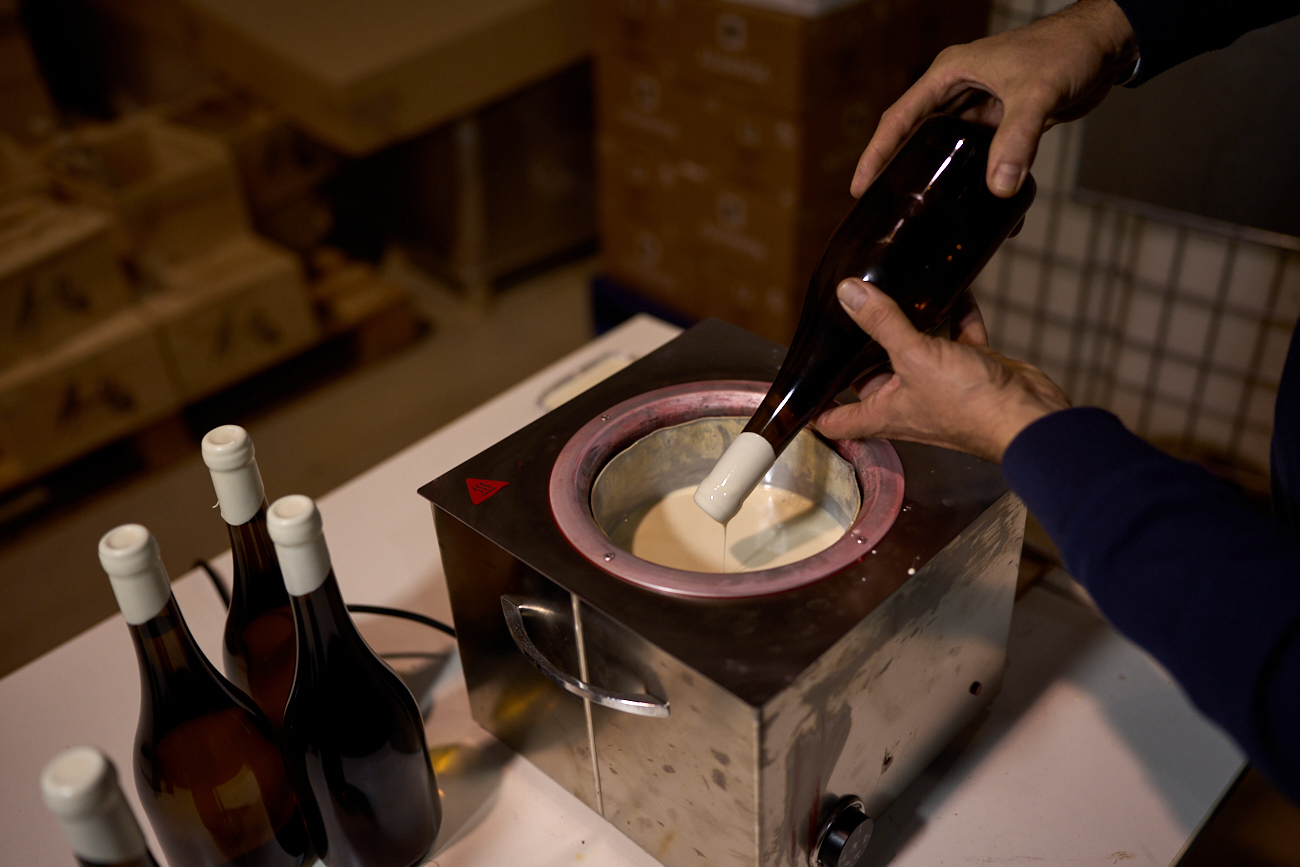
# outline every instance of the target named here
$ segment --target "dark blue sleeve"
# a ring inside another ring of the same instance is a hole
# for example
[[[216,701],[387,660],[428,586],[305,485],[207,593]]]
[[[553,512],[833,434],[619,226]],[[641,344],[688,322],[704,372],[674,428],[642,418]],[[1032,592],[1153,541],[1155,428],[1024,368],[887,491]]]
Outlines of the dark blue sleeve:
[[[1227,46],[1248,31],[1300,14],[1300,3],[1295,0],[1255,0],[1251,2],[1234,2],[1230,0],[1115,0],[1128,19],[1137,38],[1141,60],[1137,76],[1127,84],[1135,86],[1196,55]]]
[[[1021,496],[1061,550],[1068,571],[1084,584],[1113,625],[1160,660],[1204,713],[1223,727],[1285,796],[1300,805],[1300,547],[1290,529],[1251,509],[1235,492],[1197,466],[1174,459],[1127,431],[1115,416],[1100,409],[1078,408],[1052,414],[1025,428],[1004,455],[1003,472],[1009,486]]]

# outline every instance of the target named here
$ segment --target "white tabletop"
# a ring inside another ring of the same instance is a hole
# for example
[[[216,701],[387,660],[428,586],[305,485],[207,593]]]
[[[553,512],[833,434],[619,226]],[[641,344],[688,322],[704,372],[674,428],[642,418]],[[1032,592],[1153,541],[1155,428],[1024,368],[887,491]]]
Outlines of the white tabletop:
[[[1243,765],[1242,755],[1215,727],[1199,716],[1165,672],[1102,621],[1068,577],[1058,571],[1022,597],[1015,608],[1004,689],[973,737],[938,760],[879,821],[871,847],[874,864],[913,865],[1026,863],[1163,867],[1172,863]],[[515,756],[471,720],[453,640],[425,628],[385,618],[357,617],[368,640],[414,680],[428,715],[427,732],[446,812],[434,859],[442,867],[486,867],[591,863],[607,867],[653,867],[655,860],[525,760]],[[641,356],[675,336],[677,329],[642,316],[584,347],[319,500],[326,536],[346,600],[402,606],[450,621],[450,610],[428,504],[415,489],[543,414],[541,397],[551,387],[615,352]],[[126,796],[139,811],[130,771],[139,695],[135,656],[122,618],[116,615],[0,681],[0,861],[25,867],[60,867],[72,861],[39,797],[38,778],[45,761],[67,746],[86,743],[103,748],[126,778]],[[225,611],[205,578],[197,571],[178,580],[173,588],[197,641],[216,660]],[[213,562],[229,581],[229,554]]]

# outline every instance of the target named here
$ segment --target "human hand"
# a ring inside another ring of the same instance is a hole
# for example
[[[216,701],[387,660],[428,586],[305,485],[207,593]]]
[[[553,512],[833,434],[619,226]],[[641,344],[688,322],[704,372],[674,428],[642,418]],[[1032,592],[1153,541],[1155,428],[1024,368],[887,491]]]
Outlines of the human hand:
[[[984,332],[982,318],[975,329],[970,312],[956,342],[919,333],[892,299],[874,285],[852,278],[840,282],[837,293],[847,314],[888,352],[894,371],[870,378],[859,388],[860,402],[826,410],[815,419],[817,429],[831,439],[881,436],[958,449],[998,464],[1011,441],[1029,424],[1050,413],[1071,406],[1067,397],[1043,372],[1029,364],[1004,357],[977,341]]]
[[[1138,58],[1136,39],[1125,15],[1113,0],[1081,0],[1057,13],[1023,27],[943,50],[925,74],[885,113],[859,161],[851,185],[851,193],[858,198],[892,158],[921,119],[970,90],[985,92],[990,97],[961,113],[967,119],[998,128],[990,148],[986,181],[993,194],[1008,198],[1018,191],[1032,164],[1041,134],[1054,124],[1080,118],[1103,100],[1111,87],[1127,79]]]

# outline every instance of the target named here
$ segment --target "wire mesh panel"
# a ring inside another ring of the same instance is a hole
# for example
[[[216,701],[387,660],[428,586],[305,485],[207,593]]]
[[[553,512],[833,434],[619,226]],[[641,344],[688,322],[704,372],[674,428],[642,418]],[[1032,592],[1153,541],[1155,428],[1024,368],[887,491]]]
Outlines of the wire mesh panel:
[[[1149,209],[1082,200],[1071,191],[1081,137],[1079,123],[1057,126],[1043,137],[1033,171],[1040,190],[1020,235],[1006,243],[974,284],[989,325],[991,344],[1001,352],[1036,364],[1065,389],[1076,404],[1098,405],[1114,412],[1134,431],[1175,454],[1207,462],[1251,489],[1267,491],[1268,450],[1278,382],[1292,331],[1300,311],[1300,241]],[[1065,4],[1040,0],[1013,0],[995,5],[990,26],[993,33],[1027,23]]]

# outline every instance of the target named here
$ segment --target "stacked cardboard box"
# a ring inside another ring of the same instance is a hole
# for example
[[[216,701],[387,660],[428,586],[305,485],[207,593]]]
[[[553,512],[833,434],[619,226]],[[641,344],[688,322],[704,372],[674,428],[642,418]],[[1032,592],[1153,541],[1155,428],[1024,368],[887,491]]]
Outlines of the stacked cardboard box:
[[[35,196],[0,205],[0,366],[48,349],[132,303],[133,296],[119,265],[122,243],[111,215],[96,208],[55,203],[47,198]]]
[[[724,0],[596,0],[596,24],[599,186],[601,235],[606,270],[613,278],[691,317],[718,316],[785,343],[796,322],[806,280],[827,237],[853,203],[847,189],[855,165],[881,114],[945,45],[979,37],[986,27],[988,3],[944,0],[924,4],[899,0],[858,0],[824,12],[805,3],[790,6],[806,14]]]
[[[241,188],[227,147],[217,140],[146,115],[108,125],[81,129],[60,141],[49,153],[46,164],[61,195],[114,212],[130,239],[131,255],[143,274],[149,275],[250,230]]]
[[[6,147],[0,199],[0,489],[44,472],[109,441],[138,430],[183,406],[302,350],[318,339],[320,331],[297,256],[250,232],[241,190],[226,145],[217,139],[144,117],[66,135],[44,151],[43,167],[19,147]],[[67,202],[40,194],[51,185]]]
[[[124,243],[113,214],[93,207],[57,203],[46,197],[19,198],[0,207],[0,487],[39,473],[147,423],[177,407],[178,396],[149,323],[138,308],[121,263]]]
[[[304,255],[322,243],[335,223],[329,203],[319,194],[319,187],[338,170],[343,160],[334,152],[306,136],[290,123],[285,114],[244,93],[214,87],[164,108],[161,113],[168,121],[223,141],[232,156],[257,231]]]

